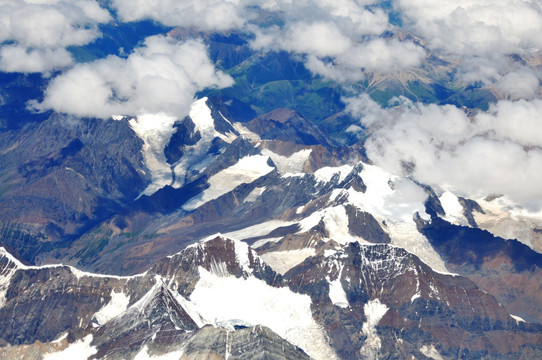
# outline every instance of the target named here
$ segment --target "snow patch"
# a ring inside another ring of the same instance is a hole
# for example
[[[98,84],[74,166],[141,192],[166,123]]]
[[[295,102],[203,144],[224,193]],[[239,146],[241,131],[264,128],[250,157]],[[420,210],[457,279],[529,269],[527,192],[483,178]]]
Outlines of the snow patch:
[[[317,226],[319,224],[323,217],[323,211],[325,210],[321,210],[313,213],[299,222],[300,230],[300,232],[306,232]]]
[[[249,246],[245,243],[241,241],[234,241],[235,249],[235,253],[236,259],[241,268],[247,273],[250,274],[252,273],[252,268],[250,268],[249,252],[252,251]],[[257,256],[254,252],[253,254],[253,258]]]
[[[367,337],[363,346],[360,351],[362,355],[367,358],[377,358],[378,351],[381,347],[381,341],[376,330],[376,326],[384,315],[385,315],[388,309],[386,305],[381,303],[379,299],[373,299],[364,305],[364,312],[367,320],[362,327],[362,333]]]
[[[224,324],[262,325],[268,327],[284,338],[302,349],[315,359],[332,359],[336,357],[325,338],[322,330],[312,317],[310,306],[311,302],[310,296],[293,293],[289,288],[275,288],[258,279],[251,277],[246,279],[231,277],[219,277],[199,267],[200,278],[189,299],[195,306],[200,314],[213,325]]]
[[[208,180],[209,187],[201,193],[190,200],[182,207],[189,211],[193,210],[207,202],[215,199],[233,190],[238,186],[244,183],[250,183],[274,170],[275,169],[267,164],[268,157],[261,155],[256,155],[252,156],[247,156],[239,160],[238,163],[210,177]]]
[[[301,150],[295,153],[288,157],[277,154],[268,149],[262,149],[261,152],[264,155],[269,156],[274,163],[277,167],[277,170],[281,173],[303,173],[304,166],[310,155],[313,149],[307,149]]]
[[[116,292],[112,289],[111,296],[111,300],[94,315],[94,317],[97,321],[99,325],[103,325],[113,318],[119,315],[124,312],[127,308],[129,303],[129,298],[122,292]]]
[[[180,294],[176,291],[171,291],[174,297],[179,304],[196,324],[200,328],[204,326],[207,322],[201,315],[198,311],[198,308],[191,302],[185,298]]]
[[[192,104],[189,115],[195,125],[195,128],[200,131],[203,140],[205,137],[205,142],[210,142],[214,137],[218,137],[230,144],[237,136],[231,132],[224,134],[216,131],[214,120],[211,113],[211,109],[207,105],[208,97],[203,97]],[[233,127],[233,124],[219,112],[220,116]]]
[[[97,348],[90,345],[93,339],[93,335],[87,335],[86,337],[71,344],[65,349],[61,351],[52,353],[48,353],[44,354],[43,359],[46,360],[60,360],[87,359],[91,356],[97,353]]]
[[[279,241],[283,239],[283,237],[272,237],[268,238],[264,238],[257,241],[252,244],[251,247],[254,249],[256,249],[268,243],[274,243]]]
[[[323,219],[325,227],[329,234],[329,237],[334,240],[340,244],[345,244],[351,242],[358,241],[360,238],[352,236],[349,232],[349,221],[344,206],[340,205],[342,206],[338,206],[325,209]]]
[[[326,208],[313,213],[299,222],[300,228],[300,232],[306,232],[317,226],[322,221],[324,222],[325,228],[329,234],[329,238],[334,240],[340,244],[344,244],[357,241],[364,241],[361,238],[354,236],[349,233],[349,221],[344,206],[340,205],[334,207]]]
[[[136,355],[133,360],[178,360],[182,357],[184,353],[184,349],[167,353],[162,355],[152,356],[148,353],[148,348],[146,344]]]
[[[423,218],[428,218],[425,209],[424,203],[428,196],[422,188],[409,179],[395,176],[376,166],[363,164],[363,169],[360,175],[367,188],[365,193],[358,192],[351,188],[348,190],[350,201],[361,209],[370,213],[374,216],[383,218],[387,221],[398,222],[414,222],[413,217],[416,212]]]
[[[129,124],[134,131],[143,141],[142,151],[144,156],[145,164],[150,171],[151,175],[151,182],[141,195],[149,195],[155,192],[161,188],[172,183],[173,179],[171,170],[163,151],[170,139],[174,131],[174,123],[176,118],[164,113],[156,114],[143,114],[129,121]]]
[[[247,195],[243,201],[243,202],[247,203],[251,203],[257,201],[261,195],[262,195],[266,188],[267,187],[256,187]]]
[[[542,253],[542,233],[533,230],[536,229],[542,229],[542,214],[538,213],[532,213],[519,207],[503,197],[491,201],[487,201],[483,199],[476,200],[486,214],[484,214],[474,211],[473,213],[476,223],[480,228],[488,231],[494,235],[506,239],[516,239],[537,252]]]
[[[341,276],[340,274],[334,281],[329,281],[329,296],[333,304],[339,307],[344,308],[349,308],[349,303],[347,299],[346,294],[340,280]],[[342,268],[341,271],[342,274]]]
[[[344,189],[338,188],[334,188],[336,189],[333,189],[329,197],[327,204],[331,204],[332,203],[341,195],[346,195],[349,193]]]
[[[446,215],[444,219],[449,222],[458,225],[467,225],[468,223],[463,213],[463,206],[459,202],[458,197],[449,191],[445,191],[440,197],[439,200],[444,210]]]
[[[325,250],[324,251],[324,257],[326,257],[326,258],[334,255],[337,254],[337,250],[333,250],[327,249]]]
[[[301,177],[301,178],[306,176],[308,174],[304,173],[285,173],[281,175],[281,178],[288,178],[297,177]]]
[[[510,314],[511,317],[519,323],[520,322],[527,322],[524,319],[519,316]]]
[[[76,268],[71,266],[67,266],[70,270],[73,275],[79,280],[84,277],[105,278],[112,278],[122,280],[128,280],[139,277],[143,277],[145,276],[147,272],[130,276],[125,276],[109,275],[93,273],[82,271]],[[33,267],[31,268],[51,267],[56,266],[61,267],[65,265],[47,265],[45,266],[37,267]]]
[[[289,226],[294,223],[280,220],[271,220],[265,222],[234,231],[223,234],[225,236],[232,239],[242,240],[254,237],[257,237],[267,235],[274,230],[280,227]]]
[[[426,237],[418,231],[416,224],[413,222],[401,222],[399,223],[387,222],[387,229],[391,239],[391,244],[402,248],[415,255],[437,272],[445,274],[450,274],[444,262],[440,256],[431,245]]]
[[[235,129],[241,136],[246,138],[252,141],[259,141],[261,140],[260,136],[255,133],[251,131],[240,123],[236,122],[232,124]],[[259,144],[256,145],[259,146]]]
[[[420,352],[426,356],[431,359],[438,360],[444,360],[444,359],[436,349],[433,345],[427,346],[429,345],[425,345],[420,348]]]
[[[195,125],[195,129],[199,130],[203,140],[204,136],[207,140],[211,140],[214,137],[215,133],[214,121],[211,115],[211,111],[206,102],[208,98],[204,97],[192,103],[189,115]]]
[[[339,183],[345,179],[351,172],[353,167],[349,165],[344,165],[340,167],[324,167],[317,170],[314,174],[317,180],[318,181],[326,183],[331,181],[332,177],[339,173]]]
[[[283,251],[268,252],[261,255],[260,256],[273,270],[283,275],[289,270],[302,262],[307,258],[316,254],[316,250],[312,248],[304,248],[295,250]]]
[[[69,333],[70,332],[66,332],[63,334],[58,338],[52,341],[51,343],[56,344],[61,342],[68,337]]]

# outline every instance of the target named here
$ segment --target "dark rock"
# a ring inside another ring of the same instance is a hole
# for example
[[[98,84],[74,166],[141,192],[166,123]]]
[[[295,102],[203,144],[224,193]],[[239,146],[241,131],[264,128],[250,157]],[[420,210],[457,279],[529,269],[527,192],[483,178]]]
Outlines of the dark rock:
[[[73,120],[59,115],[54,115],[39,123],[32,123],[15,133],[0,133],[0,141],[7,140],[5,144],[10,150],[1,152],[0,159],[8,185],[0,198],[0,217],[3,229],[15,229],[19,235],[14,238],[7,237],[8,230],[0,241],[10,245],[24,237],[30,237],[28,242],[19,243],[21,256],[32,262],[42,253],[54,248],[62,247],[136,198],[149,182],[150,178],[145,172],[141,150],[142,142],[135,134],[125,120],[120,121],[92,119]]]
[[[201,139],[201,135],[199,131],[195,131],[195,125],[188,116],[181,121],[176,122],[174,125],[175,130],[164,150],[164,154],[169,164],[174,164],[183,156],[185,147],[196,144]]]
[[[348,219],[348,225],[350,234],[360,237],[367,241],[374,243],[390,243],[391,239],[387,233],[382,228],[378,222],[370,213],[361,211],[354,206],[348,204],[345,208]]]
[[[475,211],[481,213],[481,214],[485,214],[484,210],[481,207],[477,202],[472,200],[461,197],[458,197],[458,202],[462,205],[463,209],[463,213],[469,224],[471,226],[476,228],[478,226],[474,218],[473,212]]]
[[[308,355],[298,348],[289,343],[280,337],[268,328],[260,326],[230,331],[224,329],[205,326],[189,339],[186,346],[184,355],[188,359],[240,359],[269,360],[310,359]]]
[[[140,351],[141,347],[146,344],[155,341],[162,347],[170,347],[188,338],[187,332],[196,331],[198,326],[175,299],[174,296],[160,279],[151,290],[136,303],[119,316],[111,320],[93,331],[93,345],[99,348],[96,358],[127,358],[129,354],[135,354]]]
[[[537,253],[525,245],[515,240],[506,240],[496,237],[484,230],[451,224],[438,217],[433,217],[430,222],[422,222],[420,229],[451,270],[475,281],[479,287],[493,294],[511,313],[519,315],[529,321],[542,322],[542,300],[539,294],[542,289],[538,280],[542,273],[542,254]]]
[[[266,114],[258,117],[245,124],[247,128],[259,135],[262,139],[287,141],[305,145],[319,145],[330,146],[328,141],[318,128],[294,111],[286,109],[278,109]]]
[[[423,263],[415,256],[402,249],[382,244],[369,246],[351,243],[333,255],[311,257],[284,275],[292,290],[310,295],[313,303],[313,314],[317,320],[328,332],[331,343],[342,359],[363,359],[359,351],[367,342],[367,332],[362,326],[372,314],[367,314],[366,303],[377,300],[388,308],[375,329],[383,346],[375,350],[380,358],[382,354],[390,358],[409,358],[406,354],[419,353],[420,347],[438,344],[439,352],[456,357],[462,352],[471,354],[465,358],[476,358],[482,356],[494,359],[518,356],[523,349],[533,347],[540,349],[542,342],[539,325],[521,325],[511,318],[495,298],[480,289],[471,281],[463,277],[439,274]],[[347,309],[334,306],[329,296],[331,281],[339,281],[348,302]],[[520,333],[521,340],[503,335]],[[499,347],[494,347],[491,342],[497,340],[501,343]],[[481,338],[494,339],[487,342],[476,341]],[[402,353],[404,345],[411,349],[406,353]],[[401,339],[402,346],[398,346],[397,339]]]

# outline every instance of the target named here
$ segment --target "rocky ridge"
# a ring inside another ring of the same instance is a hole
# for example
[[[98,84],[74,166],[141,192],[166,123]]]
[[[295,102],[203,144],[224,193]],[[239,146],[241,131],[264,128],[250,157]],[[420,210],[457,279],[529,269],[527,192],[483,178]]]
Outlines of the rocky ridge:
[[[129,277],[117,277],[84,273],[67,266],[31,267],[23,265],[4,250],[2,254],[1,290],[3,297],[0,318],[18,322],[15,326],[4,324],[3,328],[12,330],[3,334],[1,355],[32,354],[36,359],[77,346],[86,346],[89,358],[132,359],[138,356],[156,356],[167,354],[183,359],[200,358],[264,358],[283,359],[308,358],[307,353],[313,358],[363,359],[371,356],[400,358],[407,352],[423,358],[428,348],[445,358],[480,358],[497,359],[513,357],[525,351],[539,355],[542,350],[541,325],[516,321],[494,298],[463,277],[438,273],[403,249],[386,244],[365,245],[354,242],[309,258],[281,276],[270,267],[246,244],[219,236],[191,246],[175,255],[164,258],[140,275]],[[299,317],[290,325],[274,321],[272,315],[279,319],[289,308]],[[214,308],[223,309],[219,317],[212,316]],[[261,308],[270,313],[258,318]]]
[[[480,287],[493,295],[512,313],[529,321],[540,322],[540,289],[537,282],[537,256],[534,249],[521,249],[524,266],[501,266],[490,262],[480,263],[483,269],[461,266],[462,253],[447,251],[456,239],[468,233],[481,241],[473,251],[477,255],[483,248],[494,249],[489,252],[508,254],[502,259],[513,259],[515,250],[508,242],[483,235],[480,215],[489,216],[488,201],[476,201],[462,198],[386,172],[354,154],[358,149],[336,146],[310,145],[273,139],[261,140],[262,135],[252,132],[242,123],[229,121],[215,98],[197,102],[198,111],[177,124],[191,133],[177,139],[174,132],[168,146],[178,149],[177,157],[168,160],[164,155],[164,163],[171,175],[179,173],[175,168],[181,163],[185,165],[183,175],[154,193],[141,196],[71,243],[69,250],[40,247],[42,253],[35,259],[42,263],[67,263],[89,271],[132,275],[147,270],[149,265],[206,237],[218,232],[247,243],[281,275],[308,257],[336,249],[349,242],[393,244],[413,253],[434,269],[443,272],[452,271],[468,277]],[[458,236],[451,236],[447,246],[441,246],[437,237],[453,233],[458,226],[463,227]],[[209,160],[203,169],[192,171],[189,166],[198,166],[201,155]],[[497,265],[500,279],[507,279],[502,286],[495,279],[494,272]],[[205,123],[200,117],[207,113]],[[265,116],[257,120],[263,123]]]

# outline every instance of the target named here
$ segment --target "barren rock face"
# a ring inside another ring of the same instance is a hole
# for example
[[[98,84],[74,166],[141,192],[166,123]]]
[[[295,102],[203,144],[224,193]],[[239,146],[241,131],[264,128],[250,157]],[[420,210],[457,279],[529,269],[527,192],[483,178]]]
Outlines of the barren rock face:
[[[162,259],[144,274],[130,277],[114,277],[84,273],[67,266],[39,267],[24,266],[5,251],[0,259],[3,301],[0,310],[1,326],[7,330],[2,334],[3,354],[26,354],[37,358],[46,351],[60,351],[76,344],[86,344],[96,358],[130,359],[141,353],[149,355],[176,354],[185,359],[215,358],[298,359],[308,357],[303,350],[311,350],[319,359],[325,352],[315,352],[314,348],[300,349],[270,329],[246,322],[251,318],[234,318],[217,327],[201,316],[205,313],[200,303],[191,301],[191,295],[199,286],[209,287],[209,275],[219,283],[223,279],[236,279],[248,285],[259,282],[297,299],[307,296],[310,302],[309,315],[328,341],[333,355],[341,359],[362,359],[373,356],[402,357],[406,351],[421,356],[428,351],[435,351],[445,358],[466,354],[468,359],[482,357],[493,359],[514,357],[526,351],[538,355],[542,344],[541,325],[516,321],[490,294],[480,290],[472,281],[457,275],[440,274],[403,249],[386,244],[366,245],[351,243],[309,258],[282,276],[278,275],[245,244],[222,237],[216,238],[191,246],[177,254]],[[306,336],[314,336],[314,328],[308,328]],[[205,300],[221,304],[222,298]]]
[[[486,231],[450,224],[438,218],[434,218],[430,223],[422,225],[422,231],[445,260],[451,270],[469,278],[473,281],[482,289],[494,295],[506,308],[510,313],[515,314],[529,321],[540,322],[542,318],[541,303],[539,293],[542,289],[539,280],[541,272],[542,256],[526,246],[514,240],[506,240],[494,236]]]
[[[486,356],[492,358],[516,356],[536,342],[538,348],[542,342],[539,324],[522,324],[513,319],[494,297],[481,290],[472,282],[461,276],[438,274],[416,257],[402,249],[386,245],[360,245],[353,242],[334,254],[310,258],[285,274],[285,278],[296,291],[310,294],[314,304],[315,316],[329,332],[332,343],[343,358],[363,358],[358,352],[371,338],[371,334],[364,334],[364,326],[375,316],[367,305],[377,301],[385,306],[385,312],[375,325],[380,345],[374,352],[400,358],[405,351],[418,351],[423,346],[435,346],[443,356],[452,358],[461,352],[468,352],[470,357]],[[337,307],[336,286],[342,288],[342,305]],[[498,340],[499,346],[489,345]],[[482,333],[485,340],[479,341]],[[512,335],[509,339],[504,334]]]
[[[128,1],[87,0],[75,2],[3,1],[0,9],[0,104],[0,359],[251,359],[360,359],[473,359],[496,360],[542,358],[542,215],[537,208],[542,202],[537,169],[541,167],[540,112],[542,106],[540,34],[542,9],[525,1],[518,5],[506,0],[492,7],[481,0],[432,7],[406,1],[277,1],[259,4],[251,1],[151,2],[134,6]],[[37,10],[40,21],[18,21],[11,11],[43,8],[61,10],[56,17]],[[66,27],[80,37],[47,27],[66,15]],[[59,57],[66,61],[38,73],[38,62],[55,62]],[[44,44],[49,36],[63,44]]]

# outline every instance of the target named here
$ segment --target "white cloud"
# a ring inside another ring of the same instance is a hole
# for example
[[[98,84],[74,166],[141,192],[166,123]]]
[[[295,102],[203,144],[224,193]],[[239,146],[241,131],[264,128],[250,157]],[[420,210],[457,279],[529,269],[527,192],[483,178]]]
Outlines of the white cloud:
[[[279,35],[284,35],[277,38],[277,47],[281,48],[288,51],[293,51],[299,53],[306,53],[321,57],[336,56],[348,51],[352,46],[352,42],[347,36],[343,35],[339,29],[332,23],[326,22],[322,22],[308,23],[301,22],[290,24],[286,30]]]
[[[144,113],[165,113],[179,117],[185,116],[196,92],[207,87],[223,87],[231,85],[233,81],[230,77],[216,70],[208,57],[205,46],[199,41],[194,40],[176,44],[172,39],[162,36],[148,37],[143,46],[136,49],[127,59],[111,56],[91,63],[79,64],[52,80],[46,90],[44,102],[31,104],[36,110],[52,109],[59,112],[82,116],[107,118],[115,114],[134,115]]]
[[[246,21],[245,17],[249,14],[244,12],[244,6],[242,1],[232,0],[208,0],[204,1],[198,0],[163,0],[158,2],[154,1],[140,0],[113,0],[112,4],[118,11],[118,15],[122,21],[127,22],[148,19],[156,20],[167,26],[172,26],[195,27],[202,30],[211,30],[222,31],[242,27]]]
[[[352,48],[340,58],[343,63],[352,68],[363,68],[373,72],[391,72],[419,66],[422,60],[425,56],[425,51],[420,47],[409,41],[400,41],[396,39],[391,39],[387,40],[378,38]]]
[[[274,1],[267,1],[264,5],[260,4],[264,9],[281,14],[286,23],[295,23],[300,20],[317,22],[322,21],[333,22],[338,26],[342,27],[345,32],[359,35],[370,34],[377,35],[389,28],[388,19],[387,15],[383,10],[376,8],[369,9],[368,6],[372,5],[378,2],[373,0],[364,1],[354,0],[299,0],[295,1],[285,0],[276,0]]]
[[[0,3],[0,43],[6,43],[0,49],[0,71],[6,71],[37,72],[46,71],[71,64],[73,60],[64,48],[71,45],[83,45],[92,41],[100,35],[97,25],[111,20],[109,13],[101,8],[97,2],[92,0],[79,0],[67,1],[63,0],[37,1],[25,0],[21,1],[7,0]]]
[[[420,65],[425,56],[424,50],[420,47],[408,41],[403,42],[396,39],[391,39],[387,40],[378,38],[366,42],[353,45],[341,53],[334,56],[331,61],[325,60],[310,53],[307,57],[305,65],[314,73],[339,82],[349,82],[361,80],[365,78],[365,72],[389,73],[415,67]]]
[[[427,40],[433,49],[440,49],[448,53],[478,55],[484,55],[496,52],[501,53],[512,53],[535,47],[541,48],[542,39],[539,35],[542,30],[542,8],[540,2],[527,0],[460,0],[445,2],[437,2],[430,0],[395,0],[395,6],[402,12],[408,26]]]
[[[305,65],[314,73],[341,82],[363,80],[365,71],[385,73],[400,71],[404,69],[419,66],[425,55],[425,51],[420,47],[409,41],[400,41],[396,39],[386,39],[371,37],[365,41],[357,34],[348,33],[334,22],[320,22],[308,23],[302,22],[287,25],[283,28],[273,27],[266,29],[252,29],[256,35],[255,39],[251,42],[252,47],[261,50],[285,50],[306,56]]]
[[[419,65],[425,54],[421,48],[408,41],[402,42],[397,40],[389,41],[376,38],[391,27],[388,21],[388,14],[382,9],[369,6],[378,2],[373,0],[362,1],[350,0],[276,0],[263,3],[255,0],[206,1],[188,0],[177,1],[171,0],[156,3],[140,0],[114,0],[113,5],[118,11],[119,17],[124,21],[133,21],[143,19],[153,19],[167,25],[173,26],[194,27],[201,30],[221,31],[235,29],[241,29],[253,32],[255,36],[251,43],[252,47],[259,50],[284,50],[305,56],[307,66],[315,73],[340,81],[359,81],[363,76],[362,67],[369,71],[390,72]],[[258,15],[255,6],[276,14],[283,22],[282,26],[261,27],[254,21]]]
[[[500,90],[503,95],[515,99],[532,99],[536,97],[540,84],[538,76],[530,69],[525,68],[517,71],[510,72],[499,78],[496,83],[496,87]]]
[[[467,83],[480,82],[489,87],[493,88],[502,98],[521,99],[532,99],[536,97],[539,92],[540,84],[539,79],[542,75],[535,67],[530,67],[514,61],[506,57],[502,54],[495,54],[485,57],[468,57],[464,59],[460,67],[456,78]]]
[[[258,50],[285,50],[305,56],[305,65],[314,73],[340,82],[357,81],[363,79],[365,71],[386,73],[398,71],[419,65],[425,56],[425,50],[409,41],[400,41],[396,39],[383,39],[379,37],[385,31],[391,29],[387,14],[382,9],[367,7],[375,1],[360,1],[342,0],[338,1],[322,0],[303,0],[294,2],[277,0],[267,5],[266,10],[280,11],[285,24],[281,27],[276,26],[264,29],[253,27],[248,28],[256,35],[251,45]]]
[[[358,98],[347,99],[348,109],[355,115],[359,116],[370,134],[366,147],[369,158],[377,164],[394,173],[411,175],[420,182],[449,188],[465,196],[479,197],[494,193],[502,194],[519,203],[530,206],[542,207],[542,189],[539,185],[542,180],[542,125],[542,100],[526,101],[500,101],[485,112],[469,118],[464,111],[449,105],[444,106],[416,104],[406,101],[398,108],[382,109],[364,94]]]
[[[497,140],[509,140],[522,146],[531,147],[542,147],[542,99],[537,99],[530,101],[521,100],[519,101],[501,101],[491,106],[487,113],[481,113],[476,117],[478,126],[483,131],[492,131],[491,137]]]
[[[0,70],[7,72],[24,72],[28,73],[37,72],[45,72],[55,68],[61,68],[72,64],[73,60],[72,56],[66,49],[62,48],[29,49],[19,45],[7,45],[0,48]]]
[[[504,97],[532,99],[537,91],[539,75],[535,75],[532,69],[518,69],[518,64],[506,56],[512,54],[527,56],[535,49],[542,49],[542,5],[539,1],[525,0],[460,0],[444,2],[437,2],[429,0],[394,0],[394,5],[402,14],[405,28],[411,31],[425,40],[430,49],[442,55],[455,57],[460,62],[458,79],[468,82],[481,82],[494,88]]]

